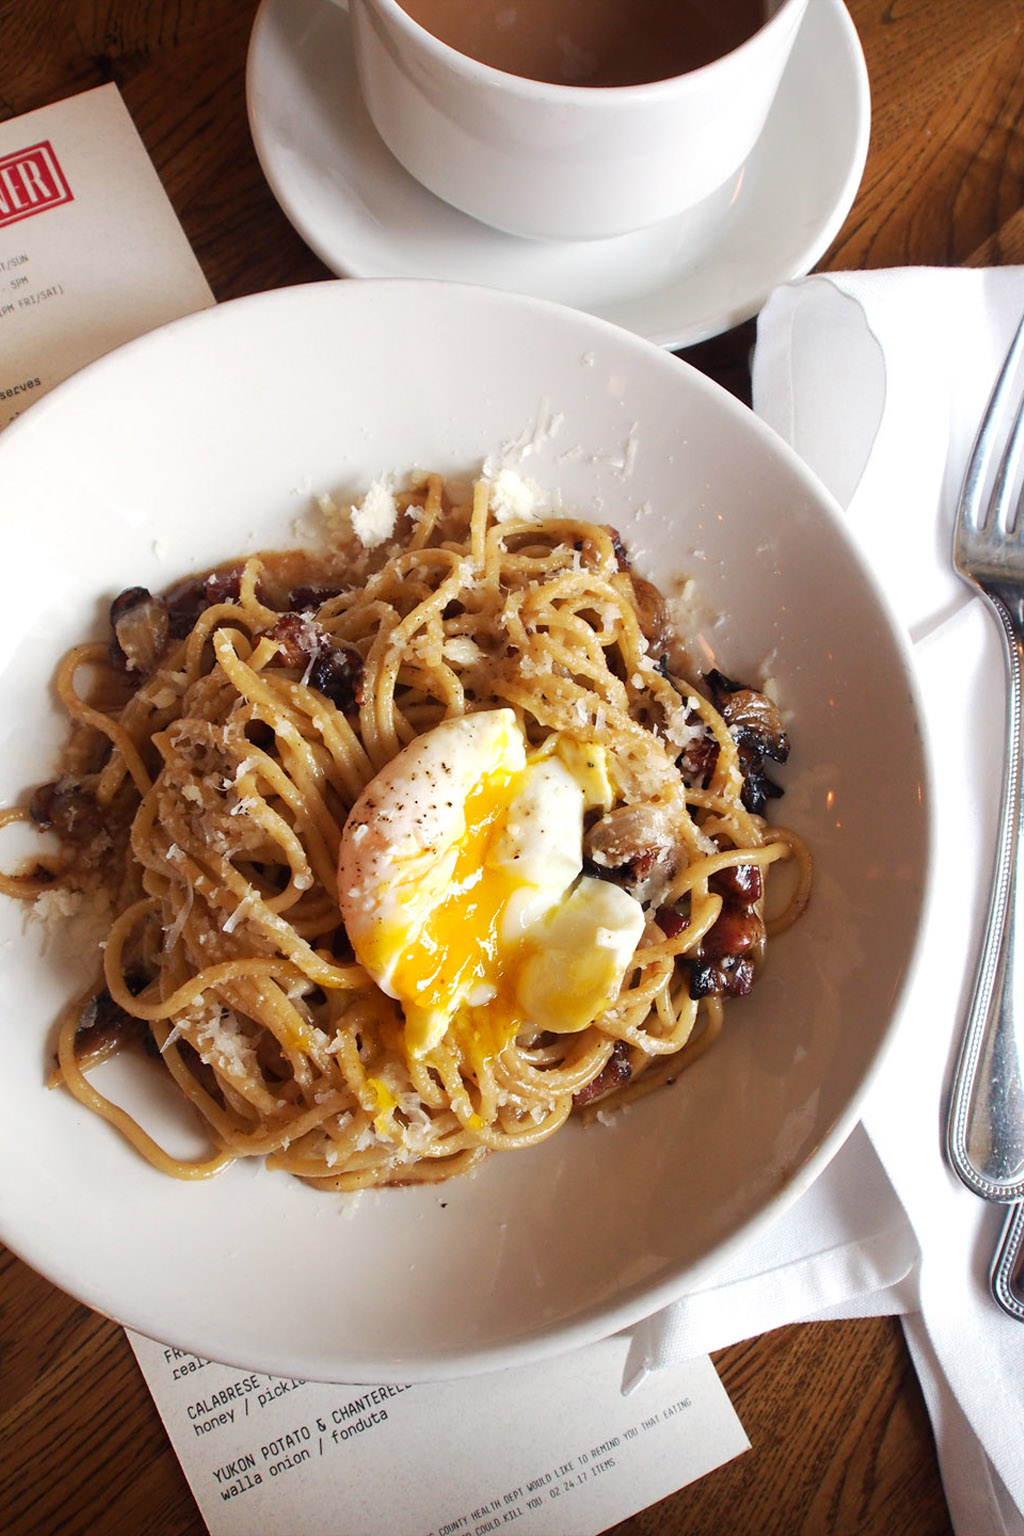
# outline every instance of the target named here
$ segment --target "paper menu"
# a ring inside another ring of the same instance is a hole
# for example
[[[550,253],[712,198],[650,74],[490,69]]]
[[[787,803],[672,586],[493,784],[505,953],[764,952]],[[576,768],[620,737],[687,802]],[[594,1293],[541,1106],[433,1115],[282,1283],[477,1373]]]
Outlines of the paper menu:
[[[594,1536],[746,1451],[749,1443],[708,1356],[653,1373],[627,1396],[621,1390],[629,1339],[621,1335],[539,1364],[450,1382],[407,1387],[326,1385],[282,1380],[209,1362],[129,1332],[133,1348],[211,1536],[496,1536]]]
[[[0,124],[0,428],[74,371],[127,341],[173,319],[214,304],[214,298],[116,86],[106,85]]]

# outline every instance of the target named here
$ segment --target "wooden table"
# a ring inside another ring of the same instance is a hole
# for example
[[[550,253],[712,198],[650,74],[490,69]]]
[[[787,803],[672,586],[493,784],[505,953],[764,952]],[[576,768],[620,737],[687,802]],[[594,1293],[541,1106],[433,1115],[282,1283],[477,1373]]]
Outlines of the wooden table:
[[[244,102],[245,56],[256,0],[0,0],[0,118],[14,116],[110,80],[117,83],[218,300],[332,276],[293,231],[263,180],[250,140]],[[716,1363],[754,1447],[733,1463],[617,1527],[617,1536],[772,1536],[893,1536],[942,1536],[950,1531],[928,1419],[898,1324],[888,1319],[789,1327],[722,1351]],[[1010,263],[1024,258],[1024,0],[847,0],[865,48],[874,95],[870,155],[859,196],[822,268]],[[205,1529],[121,1329],[69,1299],[9,1254],[0,1251],[0,1527],[15,1536],[85,1533],[114,1536],[197,1536]],[[752,327],[748,325],[688,354],[743,396]]]

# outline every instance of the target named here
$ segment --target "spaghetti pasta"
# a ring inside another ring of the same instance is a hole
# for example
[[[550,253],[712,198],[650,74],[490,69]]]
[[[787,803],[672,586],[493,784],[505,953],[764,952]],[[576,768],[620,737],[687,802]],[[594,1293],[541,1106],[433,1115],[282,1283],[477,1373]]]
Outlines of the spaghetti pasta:
[[[472,1167],[490,1152],[530,1146],[553,1134],[575,1110],[590,1116],[676,1076],[710,1046],[721,1028],[728,998],[749,990],[768,939],[795,919],[809,899],[810,858],[796,834],[768,822],[766,762],[788,751],[778,713],[764,695],[717,674],[695,675],[656,591],[634,574],[613,531],[579,517],[499,517],[485,480],[463,501],[431,475],[399,497],[397,529],[373,551],[338,541],[330,556],[269,553],[183,584],[158,598],[134,588],[113,605],[114,643],[79,646],[62,662],[56,686],[73,723],[66,773],[0,822],[31,819],[58,832],[60,853],[0,882],[9,894],[51,902],[54,889],[110,903],[101,975],[60,1024],[55,1078],[169,1175],[204,1178],[238,1157],[255,1156],[319,1187],[338,1189],[443,1179]],[[403,1008],[357,958],[339,906],[338,865],[352,808],[406,748],[444,722],[494,710],[509,711],[530,754],[602,752],[610,788],[603,805],[588,808],[579,852],[587,876],[627,891],[643,915],[615,994],[592,1020],[564,1032],[519,1017],[511,1034],[451,1024],[425,1046],[412,1043]],[[205,1123],[213,1150],[195,1164],[172,1157],[89,1080],[94,1065],[141,1040]],[[767,880],[783,860],[795,871],[776,916],[765,917]]]

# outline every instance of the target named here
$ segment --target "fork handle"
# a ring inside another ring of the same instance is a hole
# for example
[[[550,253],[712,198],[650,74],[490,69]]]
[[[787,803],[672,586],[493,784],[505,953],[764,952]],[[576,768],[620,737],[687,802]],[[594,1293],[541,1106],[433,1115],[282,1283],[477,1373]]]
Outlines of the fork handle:
[[[1020,597],[986,589],[985,596],[999,619],[1007,658],[1007,760],[995,870],[988,917],[952,1091],[947,1129],[947,1147],[950,1161],[963,1182],[977,1194],[998,1203],[1024,1200],[1024,955],[1018,942],[1024,940],[1024,855],[1021,848],[1024,765],[1022,758],[1022,721],[1024,717],[1024,623]]]

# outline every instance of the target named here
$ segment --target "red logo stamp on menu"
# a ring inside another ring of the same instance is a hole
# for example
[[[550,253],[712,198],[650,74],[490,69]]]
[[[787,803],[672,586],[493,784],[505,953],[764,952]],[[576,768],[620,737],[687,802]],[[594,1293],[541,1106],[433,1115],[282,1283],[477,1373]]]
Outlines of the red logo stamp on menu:
[[[44,141],[0,158],[0,228],[53,207],[73,200],[73,195],[49,142]]]

